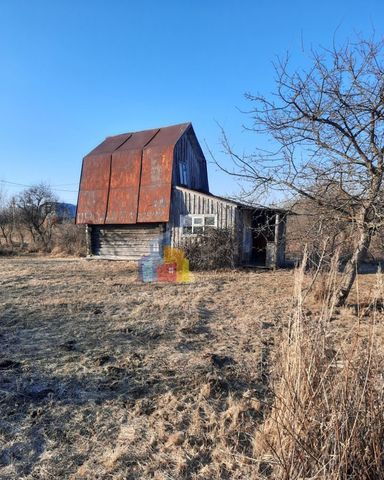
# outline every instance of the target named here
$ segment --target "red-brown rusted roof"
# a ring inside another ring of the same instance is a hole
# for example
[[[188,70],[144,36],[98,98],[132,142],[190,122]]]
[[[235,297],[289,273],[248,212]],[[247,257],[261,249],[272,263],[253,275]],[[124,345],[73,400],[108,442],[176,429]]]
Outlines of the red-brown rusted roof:
[[[185,123],[168,127],[124,134],[108,137],[84,158],[81,176],[76,220],[77,224],[132,224],[146,222],[168,222],[169,216],[172,181],[173,158],[174,146],[181,136],[191,127],[191,123]]]

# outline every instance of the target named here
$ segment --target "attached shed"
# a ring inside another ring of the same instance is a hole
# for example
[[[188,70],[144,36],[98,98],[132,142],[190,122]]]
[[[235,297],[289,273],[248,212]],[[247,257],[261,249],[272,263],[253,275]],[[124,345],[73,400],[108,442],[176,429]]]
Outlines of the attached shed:
[[[186,239],[190,240],[201,235],[209,228],[224,228],[231,229],[236,240],[238,264],[276,266],[284,264],[285,213],[281,210],[244,204],[213,195],[209,191],[206,161],[191,124],[187,123],[163,128],[123,134],[107,138],[83,159],[76,219],[76,223],[87,225],[88,255],[100,258],[138,260],[152,252],[161,250],[164,244],[181,247]]]

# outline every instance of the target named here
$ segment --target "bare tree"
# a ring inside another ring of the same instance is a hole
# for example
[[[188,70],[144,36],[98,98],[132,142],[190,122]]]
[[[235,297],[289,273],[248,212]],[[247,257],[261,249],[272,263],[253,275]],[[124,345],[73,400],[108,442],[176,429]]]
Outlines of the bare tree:
[[[246,94],[252,105],[250,113],[252,124],[249,129],[259,134],[267,134],[275,146],[272,151],[258,150],[252,156],[238,155],[232,148],[224,133],[224,146],[234,162],[234,169],[227,172],[237,176],[248,182],[249,192],[278,190],[303,197],[328,213],[330,218],[349,223],[353,228],[353,251],[345,267],[338,300],[339,305],[344,304],[354,283],[359,263],[363,260],[374,234],[383,222],[383,197],[382,193],[384,161],[384,42],[357,40],[356,42],[311,54],[311,67],[306,71],[290,72],[288,58],[275,64],[276,76],[275,93],[270,96]]]
[[[7,247],[13,247],[14,243],[13,237],[16,227],[17,210],[15,204],[14,198],[9,199],[4,193],[0,191],[0,232],[4,240]]]
[[[34,242],[39,243],[45,250],[49,250],[51,245],[52,231],[54,215],[53,215],[57,199],[48,185],[42,183],[28,188],[18,195],[16,202],[21,221],[29,231]]]
[[[0,230],[3,237],[5,241],[6,246],[12,246],[13,242],[14,223],[13,220],[13,213],[11,205],[7,205],[0,208]]]

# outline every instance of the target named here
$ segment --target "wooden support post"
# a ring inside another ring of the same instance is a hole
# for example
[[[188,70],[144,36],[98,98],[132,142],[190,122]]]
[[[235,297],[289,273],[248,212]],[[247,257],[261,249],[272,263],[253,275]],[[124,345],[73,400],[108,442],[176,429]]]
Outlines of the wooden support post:
[[[87,257],[88,257],[92,256],[92,252],[91,235],[91,231],[92,227],[87,224],[85,228],[86,242],[86,251]]]
[[[280,214],[276,212],[275,217],[275,224],[274,241],[275,255],[273,268],[276,269],[279,265],[279,250],[280,234],[279,236],[280,230]]]

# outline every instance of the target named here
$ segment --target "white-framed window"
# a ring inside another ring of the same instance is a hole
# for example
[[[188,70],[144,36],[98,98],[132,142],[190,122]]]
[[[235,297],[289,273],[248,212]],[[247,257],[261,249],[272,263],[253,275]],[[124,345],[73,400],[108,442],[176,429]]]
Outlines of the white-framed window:
[[[188,215],[180,216],[180,223],[182,227],[182,231],[184,235],[194,235],[203,234],[210,228],[217,228],[217,215],[213,214],[192,214]]]

